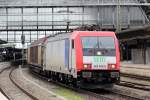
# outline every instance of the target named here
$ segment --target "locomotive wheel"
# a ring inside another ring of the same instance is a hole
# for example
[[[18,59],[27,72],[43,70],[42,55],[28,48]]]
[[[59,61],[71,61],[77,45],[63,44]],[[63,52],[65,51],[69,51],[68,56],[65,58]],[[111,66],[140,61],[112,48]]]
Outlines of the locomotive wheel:
[[[81,80],[78,79],[74,79],[73,84],[73,85],[75,88],[79,88],[80,90],[81,86]]]

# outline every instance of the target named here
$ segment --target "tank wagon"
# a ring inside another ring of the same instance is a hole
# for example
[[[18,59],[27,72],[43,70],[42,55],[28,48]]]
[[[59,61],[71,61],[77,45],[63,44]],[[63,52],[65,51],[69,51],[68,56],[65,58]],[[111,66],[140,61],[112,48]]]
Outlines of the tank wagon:
[[[28,48],[28,62],[30,65],[31,70],[54,80],[60,81],[67,84],[72,84],[79,87],[92,89],[99,88],[110,88],[112,87],[114,83],[116,83],[120,81],[120,56],[118,44],[118,41],[116,37],[114,32],[98,31],[73,31],[75,32],[67,33],[63,33],[43,38],[36,41],[31,44]]]

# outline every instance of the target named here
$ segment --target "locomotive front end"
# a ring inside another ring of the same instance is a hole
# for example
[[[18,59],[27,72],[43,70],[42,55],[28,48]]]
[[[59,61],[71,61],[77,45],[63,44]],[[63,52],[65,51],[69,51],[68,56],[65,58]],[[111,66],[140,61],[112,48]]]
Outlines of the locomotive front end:
[[[110,88],[112,87],[114,83],[118,83],[120,80],[120,71],[119,52],[118,41],[115,35],[115,33],[111,32],[91,32],[89,33],[83,33],[80,37],[81,48],[82,64],[80,68],[80,71],[78,71],[78,77],[80,77],[80,83],[81,83],[83,87],[100,88]]]

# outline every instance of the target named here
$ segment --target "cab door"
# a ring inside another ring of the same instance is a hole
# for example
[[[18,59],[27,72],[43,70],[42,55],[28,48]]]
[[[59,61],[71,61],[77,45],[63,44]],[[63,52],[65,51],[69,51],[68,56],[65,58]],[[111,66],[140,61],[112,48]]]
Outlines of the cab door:
[[[77,77],[76,68],[76,56],[75,47],[75,43],[73,39],[71,40],[70,41],[70,61],[69,70],[74,77],[75,79]]]

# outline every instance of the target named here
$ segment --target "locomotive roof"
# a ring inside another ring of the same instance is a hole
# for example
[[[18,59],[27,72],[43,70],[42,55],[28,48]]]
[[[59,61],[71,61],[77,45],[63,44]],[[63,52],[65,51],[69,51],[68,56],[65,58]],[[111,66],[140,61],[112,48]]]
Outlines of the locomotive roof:
[[[32,43],[31,44],[30,46],[32,46],[30,47],[40,45],[44,44],[48,37],[43,37],[45,38],[41,38],[37,40],[36,40]]]
[[[61,38],[61,35],[66,35],[64,36],[69,35],[71,35],[71,38],[74,39],[77,35],[82,34],[90,34],[88,33],[93,34],[91,33],[95,34],[93,33],[100,34],[107,34],[111,36],[115,35],[115,33],[110,31],[72,31],[74,32],[63,33],[59,33],[52,35],[42,38],[39,38],[41,39],[34,41],[35,42],[31,43],[30,47],[31,45],[31,47],[44,44],[47,39],[51,37],[53,37],[54,40],[55,37],[59,37],[60,36]]]
[[[72,34],[72,38],[75,38],[77,35],[82,34],[83,35],[84,33],[84,35],[88,34],[89,36],[93,34],[99,34],[106,35],[107,34],[109,36],[114,36],[116,34],[112,31],[74,31]],[[90,34],[89,35],[89,33],[90,33]]]

